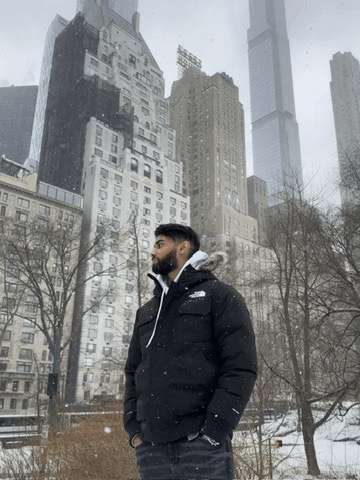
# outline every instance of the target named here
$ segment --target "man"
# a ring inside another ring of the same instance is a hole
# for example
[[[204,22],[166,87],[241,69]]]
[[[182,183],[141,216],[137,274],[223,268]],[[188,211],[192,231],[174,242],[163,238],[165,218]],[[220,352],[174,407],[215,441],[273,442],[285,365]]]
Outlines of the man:
[[[248,401],[256,378],[256,360],[254,336],[248,312],[242,296],[233,288],[219,281],[212,273],[205,269],[207,255],[199,250],[200,246],[198,236],[190,227],[174,224],[165,224],[158,227],[155,232],[156,239],[152,256],[152,269],[156,276],[149,275],[155,282],[154,297],[138,310],[125,370],[126,376],[126,388],[124,406],[124,423],[135,451],[137,466],[142,480],[202,479],[233,480],[233,460],[231,446],[232,433],[238,423]]]

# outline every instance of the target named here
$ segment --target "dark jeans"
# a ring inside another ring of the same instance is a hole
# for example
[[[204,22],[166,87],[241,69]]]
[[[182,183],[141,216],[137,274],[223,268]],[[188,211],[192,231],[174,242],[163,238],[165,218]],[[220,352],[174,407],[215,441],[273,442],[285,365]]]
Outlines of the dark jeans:
[[[234,473],[232,447],[230,438],[227,438],[226,442],[219,446],[213,446],[206,441],[196,437],[195,439],[190,441],[186,440],[161,444],[153,444],[145,442],[138,446],[135,450],[137,468],[142,480],[233,480]]]

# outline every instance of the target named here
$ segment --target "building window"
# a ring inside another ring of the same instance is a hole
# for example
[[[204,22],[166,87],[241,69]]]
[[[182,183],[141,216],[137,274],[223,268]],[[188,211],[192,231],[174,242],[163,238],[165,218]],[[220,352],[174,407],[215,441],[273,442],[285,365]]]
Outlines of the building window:
[[[150,194],[151,194],[151,188],[150,187],[144,186],[144,192]]]
[[[9,354],[9,347],[0,347],[0,357],[3,358],[7,358]]]
[[[34,303],[26,303],[24,306],[25,310],[28,312],[36,313],[38,309],[38,305]]]
[[[111,342],[113,339],[113,333],[108,332],[104,332],[104,341],[107,342]]]
[[[43,205],[40,204],[38,208],[38,210],[39,214],[49,216],[50,214],[50,207]]]
[[[22,373],[30,373],[31,369],[31,364],[23,363],[18,363],[17,366],[17,372]]]
[[[131,171],[138,172],[138,160],[134,158],[132,158],[131,161]]]
[[[112,319],[106,318],[105,321],[105,327],[110,328],[114,328],[114,320]]]
[[[151,167],[149,165],[145,164],[144,167],[144,176],[148,178],[151,178]]]
[[[116,230],[119,230],[120,228],[120,222],[118,220],[112,219],[111,224],[112,228]]]
[[[30,391],[31,386],[31,382],[29,381],[25,381],[24,386],[24,391],[25,393],[29,393]]]
[[[10,409],[12,410],[16,410],[17,404],[17,399],[10,399]]]
[[[22,410],[27,410],[28,408],[28,399],[23,399],[22,402]]]
[[[150,141],[154,143],[158,142],[157,141],[157,139],[155,135],[154,134],[150,134]]]
[[[96,351],[96,344],[92,343],[88,343],[87,346],[86,352],[87,351],[89,353],[95,353]]]
[[[21,342],[24,343],[30,343],[30,344],[34,343],[34,333],[22,332],[21,337]]]
[[[114,177],[115,182],[120,183],[122,183],[122,176],[121,176],[117,174],[115,174]]]
[[[26,318],[23,321],[23,325],[24,327],[33,328],[35,327],[36,319]]]
[[[24,208],[29,208],[30,202],[30,201],[19,197],[17,200],[17,205]]]
[[[106,306],[105,307],[105,312],[110,315],[114,314],[115,312],[115,307],[108,305]]]
[[[147,147],[143,145],[142,148],[142,152],[145,156],[147,153]]]
[[[103,156],[103,151],[97,148],[94,148],[94,154],[99,157],[102,158]]]
[[[30,349],[26,349],[20,348],[19,353],[19,359],[30,360],[32,359],[33,352],[34,351]]]
[[[89,315],[89,323],[92,324],[98,324],[98,316],[94,315]]]
[[[5,341],[10,341],[11,337],[11,331],[7,330],[6,329],[3,333],[3,335],[2,340]]]
[[[84,359],[84,366],[93,366],[95,363],[95,359],[90,357],[88,357]]]
[[[112,347],[103,347],[103,355],[106,357],[110,357],[112,354]]]
[[[113,156],[114,155],[109,154],[109,161],[114,164],[116,165],[117,163],[117,157]]]
[[[0,398],[0,409],[3,409],[4,407],[4,398]]]
[[[116,265],[118,262],[118,257],[114,255],[110,255],[109,260],[110,258],[110,262],[112,265]]]
[[[15,218],[15,220],[22,222],[27,222],[28,216],[28,215],[22,212],[18,211],[16,211]]]
[[[134,191],[131,191],[130,194],[130,199],[135,202],[138,201],[138,193]]]
[[[0,391],[2,392],[6,391],[7,385],[7,380],[0,380]]]
[[[95,329],[89,329],[88,332],[88,338],[97,338],[97,330]]]
[[[19,381],[15,380],[17,381],[13,381],[12,388],[12,392],[18,392],[19,386]]]
[[[156,182],[161,183],[162,185],[163,181],[163,175],[162,171],[158,170],[156,170]]]

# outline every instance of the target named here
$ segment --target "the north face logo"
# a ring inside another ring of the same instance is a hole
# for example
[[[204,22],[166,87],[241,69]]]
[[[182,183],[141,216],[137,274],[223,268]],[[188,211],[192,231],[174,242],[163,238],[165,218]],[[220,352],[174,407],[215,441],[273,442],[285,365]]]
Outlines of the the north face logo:
[[[204,291],[199,291],[195,292],[190,295],[189,294],[189,298],[197,298],[204,297],[206,296],[206,292]]]

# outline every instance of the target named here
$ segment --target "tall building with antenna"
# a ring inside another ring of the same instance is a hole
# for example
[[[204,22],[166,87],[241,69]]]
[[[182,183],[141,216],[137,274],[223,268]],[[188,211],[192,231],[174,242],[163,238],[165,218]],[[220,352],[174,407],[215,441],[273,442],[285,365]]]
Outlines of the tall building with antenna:
[[[270,203],[276,202],[276,196],[281,193],[285,185],[291,185],[294,180],[299,184],[302,178],[302,171],[298,125],[296,120],[292,74],[289,42],[287,32],[285,5],[284,0],[249,0],[250,14],[250,27],[248,31],[248,45],[251,111],[254,174],[266,182]]]

